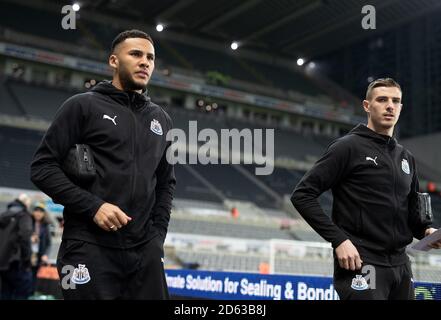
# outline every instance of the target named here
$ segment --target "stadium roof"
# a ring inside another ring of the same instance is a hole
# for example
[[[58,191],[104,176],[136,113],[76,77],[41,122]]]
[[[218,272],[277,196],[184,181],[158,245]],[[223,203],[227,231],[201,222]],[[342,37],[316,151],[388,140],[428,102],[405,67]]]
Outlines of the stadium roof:
[[[275,53],[290,58],[301,56],[312,58],[322,55],[369,36],[376,32],[382,32],[399,26],[441,7],[441,1],[435,0],[302,0],[156,0],[80,0],[82,7],[95,12],[112,16],[128,18],[135,22],[142,22],[153,26],[160,22],[169,30],[212,40],[227,42],[238,41],[241,45],[250,49]],[[362,14],[361,9],[365,4],[373,5],[376,10],[377,30],[364,30],[361,26]],[[45,1],[53,3],[66,4],[67,0]]]

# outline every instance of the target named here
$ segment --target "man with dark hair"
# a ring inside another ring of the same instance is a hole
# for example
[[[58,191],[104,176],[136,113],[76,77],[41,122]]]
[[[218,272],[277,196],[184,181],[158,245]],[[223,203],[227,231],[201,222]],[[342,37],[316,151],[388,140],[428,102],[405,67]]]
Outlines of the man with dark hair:
[[[373,89],[377,88],[378,87],[393,88],[397,88],[401,94],[402,92],[401,87],[394,79],[390,78],[381,78],[371,82],[368,86],[366,93],[365,101],[371,101],[372,99]],[[369,112],[368,115],[369,117]]]
[[[291,200],[294,206],[315,231],[332,244],[334,251],[334,286],[341,299],[415,299],[410,261],[405,251],[407,245],[411,243],[414,237],[420,239],[437,230],[430,227],[431,222],[421,217],[417,209],[419,187],[415,161],[411,153],[398,143],[393,136],[393,132],[400,115],[402,94],[400,86],[391,78],[376,80],[369,85],[363,105],[368,117],[368,125],[359,124],[346,135],[332,142],[325,153],[305,175],[295,188]],[[320,194],[331,188],[334,199],[332,213],[332,219],[324,213],[317,200]],[[441,242],[431,244],[435,248],[441,248]]]
[[[168,299],[168,293],[163,266],[163,246],[170,218],[171,204],[176,181],[173,168],[166,160],[166,151],[170,144],[166,139],[166,134],[172,127],[172,121],[166,112],[150,100],[146,88],[155,66],[155,50],[150,36],[140,30],[130,30],[119,34],[112,43],[112,51],[108,61],[113,71],[113,80],[99,83],[87,93],[76,95],[67,100],[59,110],[36,152],[31,167],[31,178],[34,184],[58,203],[64,205],[64,230],[57,261],[65,299]],[[68,152],[75,144],[85,144],[90,147],[96,168],[96,176],[91,180],[73,183],[60,168]],[[65,277],[71,281],[66,285]]]
[[[151,36],[144,32],[139,30],[128,30],[123,32],[122,32],[116,36],[111,45],[111,49],[110,53],[114,55],[116,46],[125,40],[131,38],[147,39],[154,47],[154,43],[151,37]]]

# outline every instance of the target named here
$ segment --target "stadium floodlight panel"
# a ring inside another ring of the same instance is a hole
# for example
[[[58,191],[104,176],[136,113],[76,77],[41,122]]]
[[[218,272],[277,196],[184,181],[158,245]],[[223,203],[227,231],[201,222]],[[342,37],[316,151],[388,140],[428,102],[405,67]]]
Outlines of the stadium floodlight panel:
[[[235,41],[234,40],[231,44],[231,48],[232,50],[236,50],[239,46],[239,44]]]
[[[304,64],[305,60],[302,58],[298,58],[297,60],[297,64],[298,66],[302,66]]]
[[[80,10],[80,4],[76,2],[76,4],[75,2],[72,6],[72,9],[76,12]]]
[[[162,32],[164,29],[164,25],[159,23],[159,24],[156,25],[156,29],[158,32]]]

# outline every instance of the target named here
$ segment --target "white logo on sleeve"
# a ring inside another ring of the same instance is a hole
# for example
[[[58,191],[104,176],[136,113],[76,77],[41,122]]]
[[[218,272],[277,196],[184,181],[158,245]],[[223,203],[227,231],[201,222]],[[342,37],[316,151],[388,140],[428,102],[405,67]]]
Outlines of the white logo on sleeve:
[[[75,268],[72,275],[71,282],[77,284],[84,284],[90,281],[90,276],[85,264],[78,264],[78,268]]]
[[[365,278],[361,275],[356,275],[356,277],[352,279],[352,281],[351,288],[359,291],[368,289],[369,287]]]
[[[377,157],[374,158],[370,157],[366,157],[367,162],[368,161],[371,161],[375,163],[375,165],[378,165],[376,161],[377,159]]]
[[[407,160],[408,159],[402,159],[401,165],[402,167],[403,172],[407,173],[405,174],[410,174],[410,169],[409,164]]]
[[[114,118],[111,118],[111,117],[107,115],[103,115],[103,119],[107,119],[113,122],[115,126],[117,125],[116,122],[116,120],[115,120],[117,116],[114,116]]]
[[[158,120],[154,119],[151,122],[150,126],[150,130],[153,132],[158,135],[163,135],[163,132],[162,127]]]

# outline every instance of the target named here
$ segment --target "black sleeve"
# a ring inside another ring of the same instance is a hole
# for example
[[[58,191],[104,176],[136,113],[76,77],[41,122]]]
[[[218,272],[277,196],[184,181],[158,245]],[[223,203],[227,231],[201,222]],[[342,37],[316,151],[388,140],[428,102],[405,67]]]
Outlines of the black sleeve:
[[[306,221],[319,235],[332,244],[333,248],[337,247],[349,237],[337,226],[333,222],[329,216],[322,209],[317,199],[321,194],[331,188],[344,178],[347,171],[350,158],[350,149],[348,145],[340,140],[338,140],[330,145],[326,152],[304,176],[298,184],[292,194],[291,199],[294,206],[300,214]]]
[[[169,223],[172,204],[174,189],[175,191],[176,180],[174,172],[174,166],[167,161],[167,151],[172,142],[168,142],[159,164],[155,172],[157,180],[155,191],[156,195],[156,201],[152,213],[153,225],[158,228],[164,237],[166,235]],[[170,125],[171,130],[171,120],[168,118]]]
[[[32,223],[32,219],[29,213],[24,212],[20,217],[18,224],[18,239],[20,248],[21,260],[25,266],[30,266],[31,257],[32,253],[31,246],[31,238],[33,231]]]
[[[425,230],[431,226],[431,222],[423,220],[418,210],[418,199],[417,192],[419,192],[419,183],[416,165],[414,158],[412,156],[413,169],[414,167],[413,174],[411,188],[408,198],[409,218],[408,220],[409,226],[412,231],[414,237],[420,240],[425,236]]]
[[[73,213],[87,215],[93,218],[95,214],[104,201],[98,197],[72,183],[60,168],[60,164],[66,155],[69,149],[76,143],[81,143],[83,126],[86,121],[81,102],[85,100],[75,96],[66,101],[59,110],[37,149],[31,164],[31,180],[38,188],[52,198],[55,203],[61,204],[67,208]]]

